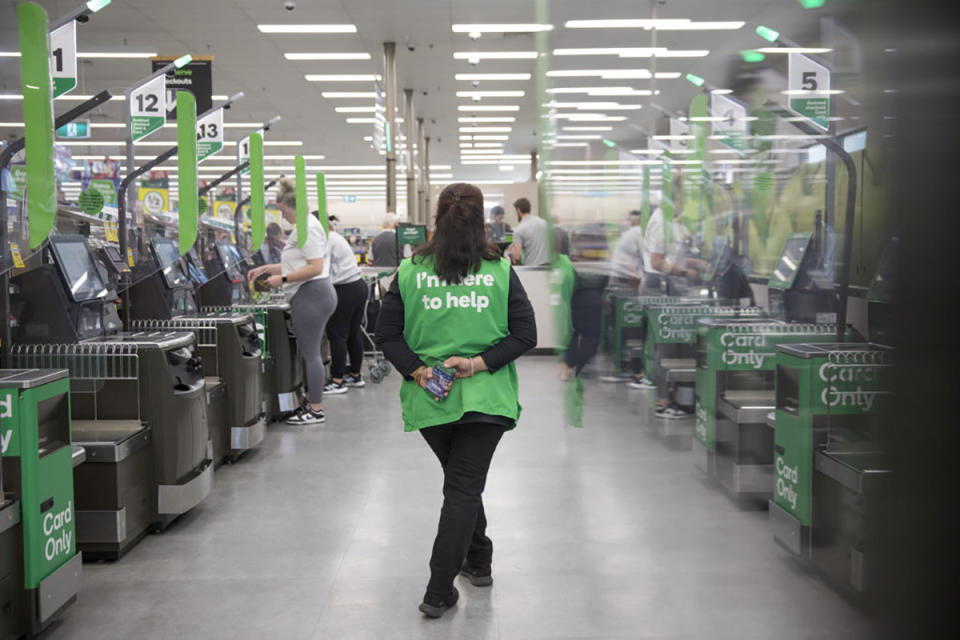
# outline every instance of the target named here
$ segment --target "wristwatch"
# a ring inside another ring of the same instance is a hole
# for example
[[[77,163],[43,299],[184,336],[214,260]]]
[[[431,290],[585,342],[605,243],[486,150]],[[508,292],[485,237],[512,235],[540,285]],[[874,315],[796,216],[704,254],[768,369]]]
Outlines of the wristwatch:
[[[284,276],[281,276],[282,283],[288,283],[288,280],[287,276],[283,275]]]

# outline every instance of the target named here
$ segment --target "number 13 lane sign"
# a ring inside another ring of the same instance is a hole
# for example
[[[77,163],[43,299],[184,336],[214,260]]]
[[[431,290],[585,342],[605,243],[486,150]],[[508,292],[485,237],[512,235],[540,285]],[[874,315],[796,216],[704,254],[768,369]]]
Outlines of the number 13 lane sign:
[[[223,109],[219,108],[197,121],[197,144],[198,162],[201,162],[207,158],[219,153],[222,149],[224,140],[223,131]]]
[[[161,128],[165,122],[166,107],[165,98],[165,76],[161,75],[136,88],[130,95],[130,117],[131,137],[134,142],[141,140],[153,132]]]
[[[51,32],[49,37],[51,58],[50,62],[51,74],[53,81],[53,98],[66,94],[77,86],[76,22],[72,19],[70,22]]]
[[[789,56],[788,81],[788,102],[790,111],[804,118],[825,131],[829,129],[830,99],[830,71],[807,56],[792,52]]]

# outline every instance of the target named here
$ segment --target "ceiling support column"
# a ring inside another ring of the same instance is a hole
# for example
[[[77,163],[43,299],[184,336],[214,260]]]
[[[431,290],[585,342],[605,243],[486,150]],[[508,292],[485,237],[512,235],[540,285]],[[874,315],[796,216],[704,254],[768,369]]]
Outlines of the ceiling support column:
[[[386,213],[396,213],[397,209],[396,166],[396,114],[397,100],[396,49],[395,42],[384,42],[383,47],[384,55],[385,111],[386,129],[385,134],[386,156]]]
[[[413,93],[413,89],[404,89],[404,129],[406,141],[406,177],[407,221],[412,224],[417,224],[419,220],[419,213],[418,209],[419,201],[417,190],[417,175],[414,151],[416,138]],[[416,124],[421,123],[422,119],[417,119]]]

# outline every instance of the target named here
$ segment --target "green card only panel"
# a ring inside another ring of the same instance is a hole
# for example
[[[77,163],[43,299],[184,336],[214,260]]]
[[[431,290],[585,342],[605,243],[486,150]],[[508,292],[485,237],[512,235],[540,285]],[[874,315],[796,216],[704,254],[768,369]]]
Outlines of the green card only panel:
[[[20,60],[27,177],[27,197],[29,221],[29,249],[36,249],[45,241],[53,227],[56,213],[56,200],[53,152],[54,148],[54,128],[51,91],[52,87],[49,58],[47,14],[41,6],[32,2],[24,2],[17,5],[17,13],[21,55]]]

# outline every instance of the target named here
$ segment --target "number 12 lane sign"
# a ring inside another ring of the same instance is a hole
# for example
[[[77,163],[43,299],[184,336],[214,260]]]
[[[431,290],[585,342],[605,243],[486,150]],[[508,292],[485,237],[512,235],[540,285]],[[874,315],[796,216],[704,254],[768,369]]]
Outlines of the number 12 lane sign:
[[[218,153],[222,150],[224,141],[223,130],[223,108],[218,108],[211,113],[198,120],[197,125],[197,143],[198,163]]]
[[[70,22],[51,32],[49,36],[51,57],[50,64],[51,76],[53,80],[53,98],[66,94],[77,86],[76,22],[72,19]]]
[[[804,55],[792,52],[789,56],[788,79],[788,102],[790,111],[806,119],[816,126],[826,131],[829,127],[830,101],[830,70]]]
[[[134,142],[141,140],[153,132],[161,128],[165,122],[166,107],[165,96],[165,77],[161,75],[134,89],[130,96],[130,117],[131,137]]]

